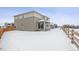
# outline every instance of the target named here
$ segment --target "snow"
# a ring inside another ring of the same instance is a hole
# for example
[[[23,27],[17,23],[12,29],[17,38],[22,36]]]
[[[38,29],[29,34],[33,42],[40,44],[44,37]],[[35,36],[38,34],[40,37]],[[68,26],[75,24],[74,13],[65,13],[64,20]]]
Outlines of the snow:
[[[79,29],[74,29],[75,31],[79,33]]]
[[[48,22],[50,21],[46,20],[42,20],[44,19],[38,21],[41,22],[45,22],[43,21]]]
[[[23,50],[28,51],[76,51],[77,49],[73,44],[72,45],[70,40],[64,32],[59,28],[56,29],[53,29],[49,31],[13,31],[5,32],[2,37],[1,42],[2,46],[2,50],[10,51],[10,50],[14,51],[12,50],[18,51],[22,51],[20,50],[25,51]]]

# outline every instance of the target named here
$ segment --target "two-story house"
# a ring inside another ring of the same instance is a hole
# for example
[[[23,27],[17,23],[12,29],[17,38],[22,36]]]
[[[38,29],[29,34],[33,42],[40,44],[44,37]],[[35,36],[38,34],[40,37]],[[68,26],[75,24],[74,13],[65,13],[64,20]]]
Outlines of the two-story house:
[[[30,11],[32,12],[29,12],[17,15],[14,16],[14,23],[16,27],[16,30],[20,30],[29,31],[44,31],[42,30],[47,31],[45,30],[50,30],[50,22],[48,17],[41,14],[35,11]]]

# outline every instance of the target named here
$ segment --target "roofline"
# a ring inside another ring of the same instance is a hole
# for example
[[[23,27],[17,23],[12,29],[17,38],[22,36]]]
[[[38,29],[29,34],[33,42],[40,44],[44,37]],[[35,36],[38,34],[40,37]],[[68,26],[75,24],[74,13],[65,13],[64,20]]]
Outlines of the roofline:
[[[14,17],[26,14],[32,13],[36,13],[40,15],[48,18],[49,20],[50,18],[49,17],[42,15],[42,14],[35,11],[30,11],[28,12],[22,13],[14,16]]]

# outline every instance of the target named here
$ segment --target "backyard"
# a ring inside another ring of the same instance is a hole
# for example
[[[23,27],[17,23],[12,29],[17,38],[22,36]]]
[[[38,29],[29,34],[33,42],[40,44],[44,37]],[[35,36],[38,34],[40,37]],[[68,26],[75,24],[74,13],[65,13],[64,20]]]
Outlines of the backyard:
[[[49,31],[35,31],[37,32],[31,31],[32,32],[28,31],[15,31],[17,30],[6,32],[4,33],[1,39],[1,46],[2,50],[19,50],[17,51],[21,50],[24,51],[22,50],[29,51],[74,51],[78,50],[75,45],[71,43],[71,41],[62,29],[58,28],[54,29],[53,29]]]

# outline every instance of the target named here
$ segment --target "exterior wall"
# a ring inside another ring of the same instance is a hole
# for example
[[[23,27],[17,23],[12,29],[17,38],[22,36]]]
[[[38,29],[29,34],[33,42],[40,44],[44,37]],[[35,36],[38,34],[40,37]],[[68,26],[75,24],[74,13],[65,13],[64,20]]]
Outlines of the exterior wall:
[[[15,22],[16,30],[22,30],[26,31],[27,29],[27,31],[38,30],[36,28],[36,24],[34,22],[34,17],[30,17],[28,18],[20,19],[16,19]]]
[[[45,30],[50,30],[50,24],[51,23],[47,22],[45,24]]]
[[[34,13],[30,13],[28,14],[24,14],[24,18],[26,18],[33,17]]]
[[[41,18],[34,17],[34,23],[36,24],[35,27],[36,25],[36,30],[40,30],[38,28],[38,23],[40,19]]]
[[[23,14],[22,14],[15,16],[14,17],[15,20],[14,21],[15,27],[16,25],[16,30],[20,30],[29,31],[39,30],[38,27],[38,22],[41,20],[48,20],[48,17],[46,17],[38,13],[25,13]],[[45,24],[45,28],[47,30],[50,28],[46,27],[48,25],[49,26],[51,24]],[[43,30],[44,30],[44,29],[40,29]]]
[[[27,14],[23,14],[15,16],[16,20],[17,19],[24,17],[24,18],[35,17],[42,19],[44,17],[42,16],[37,13],[27,13],[29,14],[25,13]]]
[[[34,13],[34,17],[41,19],[44,17],[36,13]]]
[[[34,17],[34,22],[36,25],[36,29],[39,30],[44,30],[44,29],[38,29],[38,23],[41,19],[37,17]],[[45,25],[45,30],[51,30],[50,29],[50,22],[45,22],[45,23],[44,27]],[[47,18],[46,20],[48,20]],[[45,20],[45,19],[44,18],[44,20]],[[43,21],[43,23],[44,23],[44,22]]]

